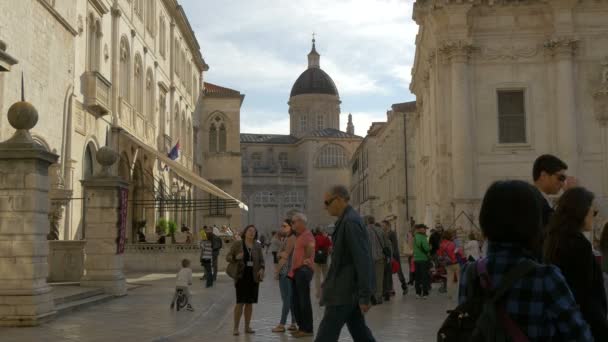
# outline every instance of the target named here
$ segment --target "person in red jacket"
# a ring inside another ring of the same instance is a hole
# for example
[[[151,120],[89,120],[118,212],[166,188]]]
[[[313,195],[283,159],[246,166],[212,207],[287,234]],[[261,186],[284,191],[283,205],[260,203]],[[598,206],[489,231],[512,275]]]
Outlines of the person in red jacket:
[[[316,296],[318,300],[321,295],[321,284],[325,279],[328,269],[328,263],[327,263],[330,252],[331,252],[332,244],[331,240],[323,229],[319,228],[315,231],[315,268],[314,276]]]
[[[453,241],[455,236],[454,230],[446,230],[443,234],[439,249],[437,253],[438,258],[443,265],[445,265],[447,274],[447,292],[449,300],[456,299],[458,286],[458,279],[460,271],[460,266],[456,254],[461,252],[456,250],[456,246]]]

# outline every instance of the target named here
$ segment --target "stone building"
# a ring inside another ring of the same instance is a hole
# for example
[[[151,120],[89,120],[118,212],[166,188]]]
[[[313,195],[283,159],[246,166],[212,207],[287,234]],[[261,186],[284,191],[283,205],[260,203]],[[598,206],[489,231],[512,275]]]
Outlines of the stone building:
[[[20,98],[21,72],[24,76],[26,97],[40,112],[40,121],[33,131],[34,138],[44,147],[60,156],[59,162],[51,166],[51,222],[59,239],[81,239],[87,237],[83,227],[84,213],[81,181],[96,172],[95,153],[102,146],[108,144],[121,154],[116,172],[129,183],[129,204],[127,221],[128,241],[135,241],[137,227],[145,226],[146,233],[153,235],[157,219],[163,217],[175,220],[178,224],[195,225],[194,191],[195,187],[228,199],[227,194],[200,177],[201,165],[195,165],[193,153],[195,142],[195,108],[200,98],[203,73],[209,69],[202,57],[198,43],[181,6],[174,0],[26,0],[16,5],[10,1],[0,2],[0,38],[6,42],[9,53],[19,61],[10,72],[0,75],[0,113],[5,114],[9,106]],[[4,118],[0,123],[0,141],[9,137],[10,130]],[[172,161],[166,155],[178,142],[180,147],[179,159]]]
[[[409,218],[416,216],[415,206],[416,196],[414,185],[414,179],[416,167],[414,132],[413,124],[416,119],[416,102],[392,104],[391,110],[387,111],[387,122],[373,122],[367,134],[352,157],[350,164],[352,174],[350,187],[352,195],[352,205],[363,215],[372,215],[378,220],[388,220],[401,237],[409,227]]]
[[[308,215],[311,227],[332,225],[335,220],[326,213],[323,202],[323,192],[330,186],[336,184],[349,185],[350,179],[349,160],[362,139],[355,135],[351,117],[349,117],[348,132],[340,132],[340,100],[338,90],[330,76],[320,68],[320,56],[313,41],[312,51],[308,54],[308,68],[298,77],[291,90],[289,101],[290,135],[262,134],[240,134],[242,162],[243,201],[249,205],[249,210],[243,220],[243,224],[253,223],[264,233],[279,229],[282,220],[292,210],[304,211]]]
[[[416,171],[415,182],[417,220],[422,221],[426,217],[450,226],[460,214],[458,225],[471,225],[465,214],[477,221],[480,201],[490,183],[504,178],[532,181],[532,164],[536,157],[545,153],[555,154],[568,163],[568,173],[579,178],[582,184],[596,193],[605,215],[608,192],[608,159],[606,93],[608,69],[608,2],[587,0],[577,1],[560,0],[548,1],[453,1],[419,0],[414,3],[413,18],[420,27],[416,40],[416,52],[410,89],[417,96],[416,143]]]

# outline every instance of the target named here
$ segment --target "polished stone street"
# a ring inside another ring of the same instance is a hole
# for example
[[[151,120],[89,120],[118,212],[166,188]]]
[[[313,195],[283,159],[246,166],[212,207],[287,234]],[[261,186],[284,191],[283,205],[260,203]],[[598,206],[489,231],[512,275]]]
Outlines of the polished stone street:
[[[173,294],[174,274],[150,274],[145,275],[129,275],[128,282],[139,286],[130,290],[127,296],[75,312],[63,314],[47,324],[32,328],[0,328],[0,340],[4,342],[50,341],[218,341],[282,341],[295,340],[287,334],[275,334],[270,331],[277,324],[280,313],[280,296],[277,282],[268,277],[261,288],[260,303],[254,307],[254,319],[251,326],[256,330],[255,335],[244,335],[241,326],[241,337],[232,337],[232,306],[235,296],[231,279],[220,273],[218,284],[209,290],[205,289],[198,273],[192,289],[195,312],[181,311],[177,313],[169,310],[169,303]],[[374,307],[365,317],[378,341],[435,341],[434,335],[444,316],[448,298],[434,290],[429,300],[417,300],[411,291],[407,296],[396,295],[390,303]],[[315,323],[317,327],[323,310],[314,304]],[[340,341],[352,341],[345,327]],[[302,341],[312,341],[302,337]]]

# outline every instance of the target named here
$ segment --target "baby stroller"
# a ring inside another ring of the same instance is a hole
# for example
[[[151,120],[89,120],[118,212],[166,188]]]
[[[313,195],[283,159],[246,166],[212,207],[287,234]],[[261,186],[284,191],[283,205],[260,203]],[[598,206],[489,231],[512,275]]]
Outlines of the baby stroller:
[[[430,268],[431,276],[431,284],[435,283],[439,283],[441,285],[439,289],[439,293],[447,293],[447,271],[444,265],[440,263],[436,255],[435,254],[431,260],[431,270]]]

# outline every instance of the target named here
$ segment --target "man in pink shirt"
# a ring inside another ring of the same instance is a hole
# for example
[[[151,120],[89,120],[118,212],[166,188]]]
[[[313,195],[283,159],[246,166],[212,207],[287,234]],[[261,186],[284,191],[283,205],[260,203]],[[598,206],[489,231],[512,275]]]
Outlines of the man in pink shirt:
[[[295,338],[313,336],[313,318],[310,294],[310,285],[313,275],[315,240],[311,232],[306,228],[307,219],[305,215],[301,213],[297,213],[292,218],[293,224],[297,237],[293,254],[292,266],[288,276],[292,279],[293,285],[292,306],[294,314],[299,330],[292,333]]]

